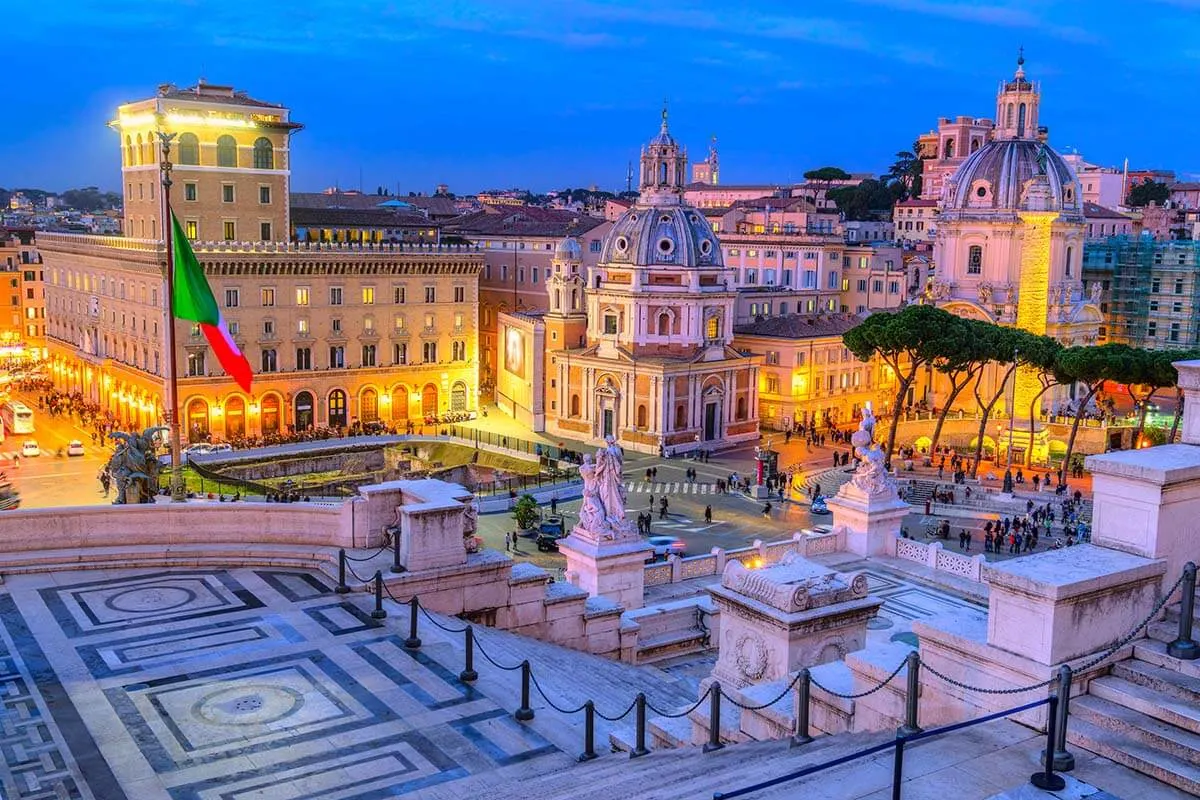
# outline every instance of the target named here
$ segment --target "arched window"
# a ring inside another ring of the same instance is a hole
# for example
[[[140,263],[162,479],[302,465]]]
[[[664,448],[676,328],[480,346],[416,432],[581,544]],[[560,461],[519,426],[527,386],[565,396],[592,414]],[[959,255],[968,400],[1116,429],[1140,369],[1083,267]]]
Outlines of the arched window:
[[[391,392],[391,412],[393,421],[400,421],[408,419],[408,412],[409,394],[408,389],[402,385],[394,388]]]
[[[561,291],[555,288],[553,295],[553,310],[557,311],[561,311]]]
[[[278,395],[272,394],[264,396],[261,405],[261,430],[263,434],[275,434],[279,433],[280,425],[280,399]]]
[[[430,383],[425,385],[422,392],[422,413],[426,415],[432,415],[437,413],[438,409],[438,390],[435,384]]]
[[[667,185],[667,179],[668,169],[666,161],[660,163],[660,167],[659,171],[660,175],[659,180],[660,185]]]
[[[982,266],[982,247],[978,245],[973,245],[968,248],[967,271],[968,274],[980,274]]]
[[[346,393],[342,390],[336,389],[331,391],[328,397],[328,423],[330,427],[346,427],[347,423],[346,398]]]
[[[274,159],[273,146],[270,140],[265,137],[260,137],[254,142],[253,149],[253,163],[255,169],[274,169]]]
[[[187,408],[188,430],[188,442],[197,442],[205,440],[209,433],[209,413],[208,404],[203,400],[198,398],[191,401]]]
[[[668,336],[670,333],[670,315],[664,312],[658,316],[658,328],[657,332],[659,336]]]
[[[374,389],[368,388],[362,392],[360,399],[360,418],[362,422],[373,422],[378,420],[378,394]]]
[[[578,394],[572,394],[570,401],[570,417],[580,417],[580,398]]]
[[[971,153],[976,152],[979,148],[981,144],[980,140],[977,138],[973,138],[971,144]]]
[[[1017,132],[1017,137],[1023,137],[1024,133],[1026,118],[1026,103],[1021,103],[1018,109]]]
[[[312,393],[306,391],[302,391],[296,395],[295,404],[295,428],[299,431],[303,431],[311,429],[314,424],[314,399]]]
[[[1012,126],[1014,123],[1014,105],[1011,103],[1007,105],[1006,124],[1008,126]]]
[[[944,152],[943,157],[947,159],[955,157],[955,143],[953,139],[947,139],[944,146]]]
[[[746,397],[738,397],[736,404],[736,420],[741,421],[747,419],[747,408],[748,406]]]
[[[134,163],[139,164],[143,163],[143,141],[140,132],[137,136],[136,141],[135,159]]]
[[[574,311],[578,310],[578,290],[573,289],[571,293],[571,310]]]
[[[233,396],[228,399],[225,404],[225,435],[227,439],[237,439],[245,436],[245,403],[241,397]]]
[[[1069,245],[1066,249],[1065,270],[1065,277],[1072,277],[1072,266],[1073,248]]]
[[[460,381],[455,383],[451,389],[450,411],[463,412],[467,410],[467,389],[466,384]]]
[[[200,161],[199,154],[199,143],[198,138],[194,133],[186,132],[179,135],[178,146],[178,163],[182,165],[199,165]]]
[[[132,140],[131,136],[127,134],[125,138],[125,162],[127,166],[131,166],[135,165],[135,157]]]
[[[686,428],[686,405],[681,403],[675,407],[675,420],[674,429],[678,431]]]
[[[706,320],[705,327],[705,337],[709,340],[717,340],[720,336],[720,321],[717,315],[713,315]]]
[[[647,406],[641,403],[637,408],[636,425],[639,429],[643,429],[647,427]]]
[[[236,140],[230,135],[226,134],[221,136],[217,139],[217,166],[222,167],[237,167],[237,147]]]

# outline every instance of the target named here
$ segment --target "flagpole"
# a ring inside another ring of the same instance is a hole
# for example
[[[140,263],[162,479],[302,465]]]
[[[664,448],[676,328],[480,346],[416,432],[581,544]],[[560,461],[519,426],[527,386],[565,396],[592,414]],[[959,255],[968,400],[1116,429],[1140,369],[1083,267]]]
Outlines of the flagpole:
[[[176,134],[160,130],[156,131],[161,143],[161,155],[160,170],[162,189],[162,229],[165,248],[166,340],[166,383],[167,409],[171,455],[171,470],[170,485],[171,497],[174,502],[183,502],[186,498],[183,480],[181,456],[181,441],[177,377],[175,316],[173,283],[174,263],[174,248],[173,244],[174,222],[170,201],[171,174],[172,166],[169,160],[170,145]]]

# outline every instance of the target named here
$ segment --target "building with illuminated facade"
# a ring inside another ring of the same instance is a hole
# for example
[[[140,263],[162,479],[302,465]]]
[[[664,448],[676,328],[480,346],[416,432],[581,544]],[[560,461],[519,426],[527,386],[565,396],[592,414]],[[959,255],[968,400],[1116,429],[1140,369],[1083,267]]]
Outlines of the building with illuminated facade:
[[[344,428],[356,422],[420,423],[425,416],[478,407],[478,279],[483,257],[468,245],[289,243],[289,135],[300,127],[288,120],[287,108],[252,100],[229,88],[202,84],[182,91],[166,85],[152,99],[122,106],[113,125],[121,139],[127,238],[41,233],[38,246],[45,262],[48,346],[52,377],[61,389],[79,392],[129,425],[142,426],[163,420],[165,265],[157,165],[161,156],[155,126],[176,135],[170,154],[173,168],[172,204],[189,237],[230,330],[255,372],[252,393],[244,393],[222,373],[202,334],[186,321],[175,322],[180,409],[185,438],[238,439],[320,427]]]
[[[1083,198],[1077,176],[1063,158],[1045,143],[1045,128],[1039,129],[1040,89],[1026,78],[1021,57],[1014,77],[1000,85],[993,139],[973,152],[944,183],[936,225],[934,245],[935,276],[925,287],[925,299],[959,315],[1017,327],[1056,338],[1066,345],[1095,343],[1101,319],[1099,309],[1082,281],[1082,262],[1086,229]],[[1067,387],[1038,398],[1041,387],[1035,370],[1022,368],[1016,372],[1013,461],[1045,462],[1048,450],[1045,431],[1038,429],[1030,442],[1029,419],[1039,420],[1041,403],[1053,404],[1067,400]],[[993,364],[984,378],[995,386],[1001,369]]]
[[[0,357],[44,358],[46,354],[45,332],[46,328],[44,277],[42,258],[36,247],[34,231],[30,228],[0,229]]]

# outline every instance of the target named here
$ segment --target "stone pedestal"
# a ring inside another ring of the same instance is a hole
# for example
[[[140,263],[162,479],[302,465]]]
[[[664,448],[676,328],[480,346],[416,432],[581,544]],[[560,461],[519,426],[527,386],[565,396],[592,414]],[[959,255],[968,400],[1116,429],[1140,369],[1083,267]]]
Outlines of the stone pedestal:
[[[852,481],[843,485],[836,496],[825,501],[833,516],[832,521],[834,528],[844,527],[846,531],[846,549],[863,557],[890,554],[895,552],[894,540],[899,537],[903,518],[911,511],[911,505],[899,499],[894,489],[867,493]]]
[[[1013,473],[1031,464],[1046,464],[1049,459],[1049,429],[1039,421],[1034,421],[1032,436],[1030,430],[1030,422],[1028,418],[1021,418],[1014,420],[1010,420],[1008,424],[997,436],[998,465],[1002,464],[1007,469],[1008,459],[1002,457],[1009,445],[1011,435],[1013,454],[1011,465]]]
[[[604,597],[628,609],[641,608],[644,602],[644,564],[654,549],[639,538],[599,541],[583,534],[577,527],[571,535],[559,541],[558,548],[567,561],[566,571],[571,582],[596,597]]]
[[[400,562],[409,572],[463,565],[468,560],[463,537],[474,524],[470,506],[474,496],[461,485],[433,479],[388,482],[359,488],[361,511],[356,516],[356,529],[361,528],[364,535],[359,537],[371,546],[378,541],[385,527],[398,523],[400,530]]]
[[[707,588],[721,615],[719,658],[711,676],[727,687],[736,688],[784,678],[797,669],[837,660],[865,645],[867,620],[876,614],[883,600],[867,596],[867,577],[860,573],[844,575],[802,558],[790,557],[774,566],[752,571],[735,560],[726,564],[720,584]]]

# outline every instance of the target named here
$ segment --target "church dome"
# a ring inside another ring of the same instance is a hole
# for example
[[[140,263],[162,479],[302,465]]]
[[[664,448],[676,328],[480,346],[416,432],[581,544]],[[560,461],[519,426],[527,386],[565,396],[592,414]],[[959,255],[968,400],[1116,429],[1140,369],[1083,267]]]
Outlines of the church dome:
[[[559,241],[555,250],[555,259],[561,261],[577,261],[582,259],[582,250],[579,241],[573,237],[569,236]]]
[[[1000,211],[1042,210],[1082,214],[1082,203],[1077,176],[1061,156],[1046,144],[1031,139],[1010,138],[991,141],[969,156],[947,181],[943,190],[943,211],[993,210]],[[1038,188],[1034,179],[1040,177],[1043,168],[1039,163],[1039,154],[1043,154],[1045,184]]]
[[[601,263],[626,264],[637,266],[704,267],[722,265],[722,256],[718,241],[705,217],[697,209],[684,205],[644,205],[639,203],[628,210],[618,219],[604,240],[600,258]]]

